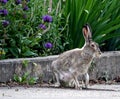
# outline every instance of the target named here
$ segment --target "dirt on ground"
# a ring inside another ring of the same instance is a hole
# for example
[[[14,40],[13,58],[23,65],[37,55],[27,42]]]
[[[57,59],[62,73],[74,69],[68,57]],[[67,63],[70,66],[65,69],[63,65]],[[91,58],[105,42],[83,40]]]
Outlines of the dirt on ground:
[[[0,83],[0,87],[9,87],[7,88],[19,86],[26,87],[51,87],[52,83],[47,83],[45,82],[32,84],[32,85],[24,83],[20,83],[12,81],[11,81],[4,83]],[[120,83],[120,77],[116,77],[116,78],[112,80],[106,81],[106,79],[102,78],[97,79],[99,80],[91,79],[89,82],[89,84],[90,86],[96,84],[107,84],[111,85],[112,84],[116,84]],[[62,86],[61,86],[62,88],[64,87]],[[52,87],[53,87],[53,86],[52,85]]]

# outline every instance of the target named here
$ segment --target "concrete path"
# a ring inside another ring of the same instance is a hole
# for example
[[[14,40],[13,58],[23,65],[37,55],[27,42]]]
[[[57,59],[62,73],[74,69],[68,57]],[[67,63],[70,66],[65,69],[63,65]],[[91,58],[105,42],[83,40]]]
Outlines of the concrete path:
[[[89,89],[85,90],[86,89],[80,90],[78,90],[66,88],[34,88],[36,87],[32,88],[16,87],[9,88],[5,87],[0,87],[0,99],[120,99],[120,85],[92,85],[94,86],[90,86]]]

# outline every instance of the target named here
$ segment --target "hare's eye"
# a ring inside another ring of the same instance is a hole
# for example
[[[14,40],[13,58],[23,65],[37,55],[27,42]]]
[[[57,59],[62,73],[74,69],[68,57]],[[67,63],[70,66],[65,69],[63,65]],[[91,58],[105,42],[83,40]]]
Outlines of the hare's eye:
[[[95,47],[95,45],[93,44],[90,46]]]

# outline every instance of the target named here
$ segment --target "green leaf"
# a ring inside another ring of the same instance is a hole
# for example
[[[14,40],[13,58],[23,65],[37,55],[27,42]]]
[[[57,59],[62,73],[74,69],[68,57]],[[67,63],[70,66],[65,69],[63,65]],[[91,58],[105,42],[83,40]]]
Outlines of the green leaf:
[[[36,83],[37,83],[38,78],[32,77],[28,80],[28,82],[31,86],[32,85]]]
[[[112,34],[105,35],[101,36],[98,36],[96,41],[99,43],[109,39],[112,38],[116,37],[120,37],[120,33],[114,33]]]
[[[23,44],[28,45],[32,42],[32,41],[26,38],[24,38],[23,43]]]
[[[28,50],[24,53],[22,54],[25,56],[37,56],[37,54],[29,50]]]
[[[18,82],[21,83],[22,81],[22,77],[19,76],[18,78]]]
[[[17,58],[18,58],[18,57],[21,52],[21,50],[20,49],[16,47],[11,47],[13,48],[8,48],[13,55]]]
[[[23,67],[26,68],[28,66],[29,62],[28,60],[23,60],[22,63]]]
[[[22,81],[22,77],[19,76],[15,74],[14,75],[13,79],[17,82],[21,83]]]
[[[22,75],[22,80],[25,84],[28,80],[28,76],[31,74],[29,72],[25,72],[23,76]]]

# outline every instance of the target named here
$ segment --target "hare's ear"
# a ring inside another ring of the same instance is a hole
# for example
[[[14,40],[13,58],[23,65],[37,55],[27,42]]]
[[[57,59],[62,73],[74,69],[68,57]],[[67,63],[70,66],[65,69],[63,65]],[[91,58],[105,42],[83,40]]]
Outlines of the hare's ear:
[[[92,35],[90,27],[87,23],[86,25],[83,26],[83,34],[86,42],[90,42],[92,39]]]

